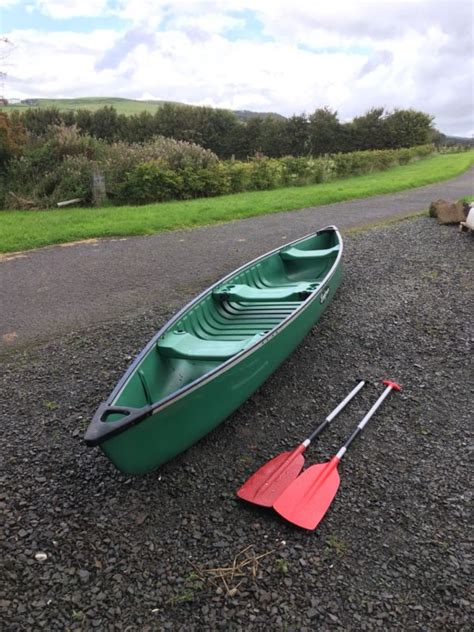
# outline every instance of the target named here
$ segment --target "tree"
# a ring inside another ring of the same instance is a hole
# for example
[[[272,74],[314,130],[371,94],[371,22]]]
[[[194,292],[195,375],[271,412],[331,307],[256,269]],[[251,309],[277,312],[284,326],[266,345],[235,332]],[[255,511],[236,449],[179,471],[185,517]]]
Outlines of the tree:
[[[47,135],[51,127],[51,126],[62,125],[62,114],[58,108],[54,107],[50,107],[46,108],[29,108],[21,114],[22,118],[22,122],[25,128],[31,135],[39,138]]]
[[[186,105],[166,103],[155,112],[155,128],[157,134],[198,144],[224,158],[230,157],[234,153],[233,140],[240,123],[234,113],[228,110],[205,107],[188,106]]]
[[[92,135],[93,121],[92,111],[85,109],[79,109],[76,113],[75,121],[80,132],[88,135]]]
[[[119,133],[121,140],[125,140],[129,142],[136,142],[141,143],[151,139],[156,135],[156,123],[154,117],[150,112],[144,111],[130,116],[120,115],[118,122]]]
[[[327,107],[316,109],[309,119],[309,150],[312,155],[320,155],[330,153],[335,153],[340,150],[341,130],[341,125],[338,119],[337,112]]]
[[[385,147],[387,142],[386,133],[386,126],[384,116],[384,107],[373,107],[362,116],[355,117],[350,125],[350,137],[351,147],[350,151],[355,151],[371,149],[381,149]]]
[[[119,130],[119,121],[117,112],[115,108],[111,106],[105,106],[92,113],[91,122],[91,128],[90,133],[97,138],[112,142],[120,139]]]
[[[288,154],[288,144],[286,134],[287,127],[285,119],[268,115],[261,118],[258,142],[261,152],[267,156],[277,158]]]
[[[244,125],[242,137],[242,142],[240,148],[240,158],[245,159],[250,156],[260,153],[263,153],[263,148],[261,143],[263,122],[263,116],[255,116],[248,119]]]
[[[212,151],[222,158],[228,158],[234,153],[231,141],[235,130],[238,125],[238,120],[234,113],[228,110],[205,107],[193,107],[189,115],[194,133],[188,140],[195,142],[203,147]]]
[[[18,116],[14,116],[10,118],[4,113],[0,113],[0,170],[3,171],[8,161],[12,158],[20,155],[26,142],[26,135],[24,127]]]
[[[286,125],[285,134],[285,151],[284,155],[303,156],[307,154],[309,149],[309,124],[308,119],[304,113],[300,115],[294,115],[285,121]]]
[[[189,114],[189,106],[169,103],[164,103],[155,113],[154,118],[156,134],[171,138],[178,140],[186,140],[189,133],[188,129],[191,124]]]
[[[384,122],[386,138],[386,147],[391,148],[396,148],[409,147],[424,144],[430,142],[434,130],[432,125],[434,120],[434,117],[423,112],[411,109],[407,110],[396,109],[386,117]]]

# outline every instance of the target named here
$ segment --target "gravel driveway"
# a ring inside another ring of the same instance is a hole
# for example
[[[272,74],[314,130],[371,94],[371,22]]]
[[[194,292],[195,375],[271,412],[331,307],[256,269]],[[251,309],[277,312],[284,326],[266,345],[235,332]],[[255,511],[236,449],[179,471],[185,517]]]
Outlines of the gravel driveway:
[[[467,375],[472,367],[473,237],[423,217],[345,238],[345,281],[323,318],[276,374],[226,422],[191,449],[156,472],[137,479],[120,475],[97,449],[86,449],[81,436],[98,402],[106,396],[131,359],[171,313],[150,308],[26,350],[11,351],[1,367],[0,520],[3,524],[0,605],[4,631],[123,630],[149,632],[157,630],[209,631],[286,630],[469,630],[472,623],[468,502],[470,465],[468,459],[470,388]],[[310,464],[331,456],[381,391],[378,380],[387,376],[403,384],[403,393],[391,395],[341,464],[341,487],[329,512],[315,533],[298,530],[271,513],[238,502],[234,491],[262,461],[304,439],[314,422],[327,414],[361,375],[372,382],[307,453]],[[182,301],[193,297],[197,288],[182,290]]]
[[[14,348],[24,347],[34,341],[50,339],[54,336],[119,318],[163,303],[174,309],[180,305],[191,288],[192,294],[261,253],[329,224],[336,224],[341,230],[394,217],[399,217],[427,209],[431,201],[441,198],[453,200],[474,192],[474,168],[451,180],[394,194],[270,215],[202,228],[126,239],[104,240],[60,247],[46,248],[28,252],[9,260],[0,260],[0,295],[2,299],[2,311],[0,321],[0,354]]]

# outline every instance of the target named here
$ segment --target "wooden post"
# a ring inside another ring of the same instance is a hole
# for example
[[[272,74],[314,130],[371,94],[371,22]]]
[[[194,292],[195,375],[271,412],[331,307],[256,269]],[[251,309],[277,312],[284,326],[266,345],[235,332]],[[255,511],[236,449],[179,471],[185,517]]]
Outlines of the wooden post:
[[[93,164],[92,200],[93,206],[98,207],[102,206],[105,202],[106,198],[105,179],[103,174],[100,171],[98,166],[95,161]]]

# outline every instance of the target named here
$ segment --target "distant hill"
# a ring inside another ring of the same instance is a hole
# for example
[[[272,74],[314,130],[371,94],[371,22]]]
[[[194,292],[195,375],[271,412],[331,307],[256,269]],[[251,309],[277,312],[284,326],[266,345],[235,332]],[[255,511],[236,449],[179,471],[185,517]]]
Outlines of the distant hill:
[[[474,138],[461,137],[455,136],[445,136],[445,140],[444,143],[450,145],[461,145],[465,146],[474,147]]]
[[[287,118],[277,113],[269,112],[256,112],[245,110],[232,110],[235,114],[240,120],[245,121],[251,118],[258,116],[263,117],[270,116],[276,119],[284,119]]]
[[[165,103],[171,103],[178,104],[177,102],[162,100],[140,100],[112,97],[85,97],[71,99],[63,98],[59,99],[31,98],[25,99],[17,103],[0,106],[0,111],[24,110],[28,108],[37,107],[43,108],[54,107],[64,111],[69,110],[87,109],[93,111],[97,110],[106,106],[113,106],[119,114],[131,115],[146,111],[153,113]],[[278,118],[285,118],[277,113],[259,112],[255,112],[244,110],[233,111],[239,119],[244,121],[256,116],[265,116],[269,115]]]

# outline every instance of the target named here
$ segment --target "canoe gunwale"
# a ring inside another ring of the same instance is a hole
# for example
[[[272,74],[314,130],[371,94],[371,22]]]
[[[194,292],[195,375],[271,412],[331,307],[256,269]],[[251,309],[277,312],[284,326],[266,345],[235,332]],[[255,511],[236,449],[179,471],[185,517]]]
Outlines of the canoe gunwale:
[[[87,430],[84,440],[88,446],[97,446],[163,410],[191,392],[228,370],[253,353],[277,335],[297,318],[328,289],[328,283],[335,273],[340,263],[343,252],[343,241],[337,226],[330,225],[272,250],[244,264],[210,286],[194,298],[181,309],[155,334],[130,365],[106,400],[100,404]],[[334,233],[338,239],[339,251],[329,271],[319,283],[319,287],[313,292],[290,314],[258,340],[208,372],[159,401],[141,408],[135,408],[112,404],[122,392],[144,358],[156,345],[158,339],[162,336],[188,311],[197,303],[235,275],[262,260],[310,237],[319,235],[326,232]],[[122,412],[128,415],[122,419],[107,423],[104,418],[113,412]]]

